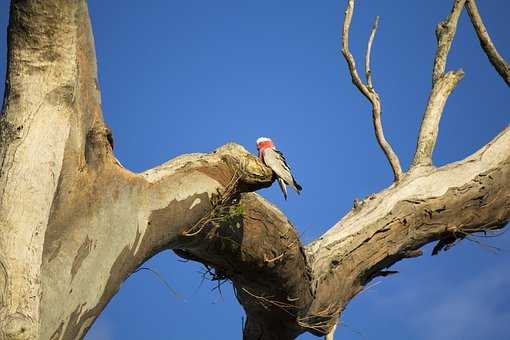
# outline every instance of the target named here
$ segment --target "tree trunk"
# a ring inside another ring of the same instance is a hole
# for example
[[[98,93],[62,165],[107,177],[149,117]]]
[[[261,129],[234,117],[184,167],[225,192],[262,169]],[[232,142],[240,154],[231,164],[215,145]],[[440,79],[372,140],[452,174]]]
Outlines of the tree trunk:
[[[165,249],[172,249],[181,257],[201,262],[212,270],[215,279],[230,279],[234,284],[236,296],[247,312],[244,339],[293,339],[305,331],[318,335],[330,334],[347,303],[374,277],[388,274],[383,270],[401,259],[420,256],[419,247],[437,240],[436,252],[471,233],[502,228],[510,219],[510,128],[506,129],[478,152],[459,162],[436,169],[431,162],[440,116],[447,97],[461,77],[461,72],[444,72],[444,65],[455,30],[459,12],[465,5],[474,21],[480,19],[473,0],[457,1],[446,24],[449,30],[438,47],[432,93],[425,113],[413,168],[404,174],[396,155],[382,133],[379,97],[371,82],[363,84],[356,72],[354,60],[348,49],[348,34],[354,1],[348,2],[343,49],[355,84],[372,103],[377,137],[394,170],[396,181],[392,186],[360,202],[339,222],[321,237],[306,247],[302,245],[296,230],[282,212],[252,191],[271,185],[274,179],[272,171],[238,144],[228,144],[211,153],[184,155],[143,173],[135,174],[125,169],[113,156],[113,137],[102,117],[94,47],[86,1],[47,0],[43,1],[12,0],[11,4],[8,43],[8,68],[3,108],[0,123],[0,340],[30,339],[81,339],[126,278],[150,257]]]

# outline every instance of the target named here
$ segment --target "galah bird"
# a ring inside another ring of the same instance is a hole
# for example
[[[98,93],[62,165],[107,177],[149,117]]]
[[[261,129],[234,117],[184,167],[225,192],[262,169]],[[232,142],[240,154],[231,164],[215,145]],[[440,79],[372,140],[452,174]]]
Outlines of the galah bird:
[[[286,185],[289,185],[299,194],[302,188],[294,178],[283,154],[278,150],[276,148],[270,138],[261,137],[256,140],[259,158],[264,162],[264,164],[272,169],[277,176],[278,183],[283,193],[285,199],[287,199],[287,190]]]

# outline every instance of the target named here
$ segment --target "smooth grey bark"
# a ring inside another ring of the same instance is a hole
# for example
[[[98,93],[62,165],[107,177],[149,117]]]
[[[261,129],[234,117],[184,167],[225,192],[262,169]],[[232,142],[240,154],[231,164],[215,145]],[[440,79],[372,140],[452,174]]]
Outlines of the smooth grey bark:
[[[437,251],[470,233],[500,229],[510,218],[510,128],[506,129],[480,150],[462,161],[436,168],[429,162],[444,104],[458,77],[439,68],[424,119],[426,134],[421,133],[417,149],[425,150],[411,170],[404,173],[388,143],[381,145],[388,156],[397,181],[388,188],[358,203],[343,219],[310,245],[302,245],[297,232],[285,215],[253,191],[272,184],[272,172],[238,144],[228,144],[211,153],[184,155],[140,174],[129,172],[114,158],[112,134],[102,119],[93,39],[85,0],[12,0],[9,27],[6,90],[0,127],[0,340],[35,339],[81,339],[126,278],[146,260],[164,249],[172,249],[181,257],[201,262],[213,270],[216,279],[231,279],[238,299],[247,312],[244,339],[292,339],[306,331],[331,337],[338,318],[348,302],[373,278],[397,261],[420,255],[419,247],[438,240]],[[380,103],[369,76],[366,85],[353,75],[355,83],[374,105],[374,119],[379,121],[377,137],[381,142]],[[351,74],[357,75],[354,60],[348,51],[348,38],[344,50]],[[355,2],[349,0],[344,35],[348,32]],[[465,2],[455,0],[453,13],[458,13]]]

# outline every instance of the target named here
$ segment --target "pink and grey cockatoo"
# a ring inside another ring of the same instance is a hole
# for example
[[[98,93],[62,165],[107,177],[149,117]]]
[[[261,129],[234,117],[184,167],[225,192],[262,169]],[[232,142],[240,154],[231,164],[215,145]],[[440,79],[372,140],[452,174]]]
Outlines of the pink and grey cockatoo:
[[[287,190],[286,185],[289,185],[299,194],[302,188],[294,178],[283,154],[278,150],[276,148],[270,138],[261,137],[256,140],[259,157],[266,165],[272,169],[277,176],[278,183],[283,193],[285,199],[287,199]]]

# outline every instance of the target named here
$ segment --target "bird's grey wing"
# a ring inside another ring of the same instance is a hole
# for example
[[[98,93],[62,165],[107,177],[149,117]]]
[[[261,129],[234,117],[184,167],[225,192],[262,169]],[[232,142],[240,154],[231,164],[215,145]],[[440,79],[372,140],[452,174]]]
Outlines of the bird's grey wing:
[[[290,172],[291,172],[290,167],[288,164],[286,159],[284,155],[280,150],[274,149],[273,150],[274,152],[278,154],[279,157],[285,166],[289,171]]]
[[[294,190],[299,191],[298,187],[296,185],[290,169],[286,162],[284,157],[281,152],[273,149],[266,149],[264,152],[264,160],[265,164],[271,168],[276,174],[280,178],[287,184],[292,186]]]
[[[289,184],[294,190],[299,194],[302,189],[301,185],[296,181],[291,172],[290,166],[288,164],[285,157],[282,152],[276,149],[274,151],[278,154],[283,162],[283,163],[288,170],[289,173],[292,179],[291,183],[290,181]]]

